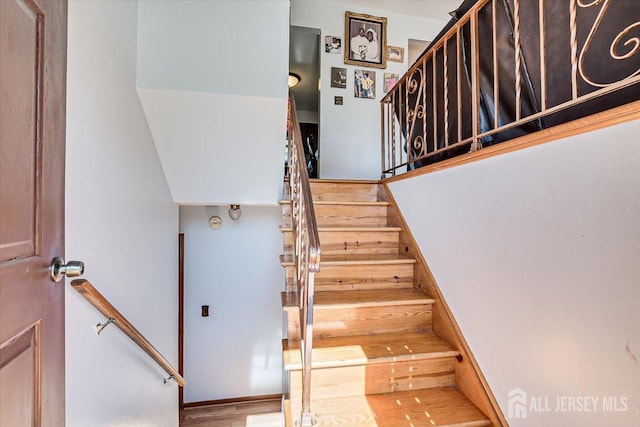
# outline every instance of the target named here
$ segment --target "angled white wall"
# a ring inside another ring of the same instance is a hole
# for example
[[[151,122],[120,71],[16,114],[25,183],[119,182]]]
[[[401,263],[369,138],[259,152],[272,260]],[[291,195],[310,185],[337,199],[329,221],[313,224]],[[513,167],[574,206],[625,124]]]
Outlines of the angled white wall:
[[[177,367],[177,254],[178,208],[173,202],[136,91],[137,2],[131,1],[73,1],[69,3],[66,186],[66,259],[78,259],[86,262],[85,277],[131,321],[173,365]],[[177,386],[174,381],[163,385],[164,371],[114,326],[107,327],[99,337],[94,326],[105,318],[75,291],[66,284],[66,425],[70,427],[101,426],[178,426]]]
[[[139,5],[138,61],[137,82],[141,101],[150,126],[174,201],[181,204],[220,204],[233,203],[276,204],[283,176],[286,130],[289,18],[289,1],[168,1],[142,1]]]
[[[445,25],[446,21],[416,17],[374,9],[364,8],[358,3],[351,3],[347,1],[311,0],[292,0],[291,5],[291,25],[321,29],[321,75],[319,149],[320,178],[361,179],[380,179],[381,130],[380,125],[380,100],[384,97],[383,86],[384,72],[403,75],[408,68],[408,39],[432,40]],[[376,99],[363,99],[354,97],[354,71],[363,67],[344,64],[344,54],[326,53],[324,47],[324,36],[338,36],[342,38],[343,50],[346,45],[344,38],[344,23],[345,11],[373,15],[387,18],[387,35],[388,45],[405,47],[405,63],[387,62],[387,69],[364,68],[371,72],[375,72],[376,90]],[[331,67],[347,68],[347,88],[343,89],[330,87]],[[334,105],[334,96],[343,96],[343,105]]]
[[[508,392],[518,388],[527,393],[525,401],[526,418],[509,418],[511,427],[597,427],[605,425],[636,427],[640,419],[640,290],[640,170],[636,164],[640,154],[637,136],[640,132],[640,121],[634,121],[481,161],[390,184],[390,188],[505,415],[509,415]],[[571,397],[582,399],[579,407],[570,403]]]
[[[139,88],[138,92],[175,202],[183,205],[246,204],[275,204],[280,194],[284,172],[284,158],[286,114],[287,103],[284,99],[170,90],[145,89]]]

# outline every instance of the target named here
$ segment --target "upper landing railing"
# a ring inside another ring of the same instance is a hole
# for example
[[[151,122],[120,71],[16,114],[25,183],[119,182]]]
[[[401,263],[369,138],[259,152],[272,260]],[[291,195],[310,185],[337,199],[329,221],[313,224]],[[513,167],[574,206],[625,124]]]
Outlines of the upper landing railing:
[[[468,0],[461,7],[461,11],[468,10],[442,32],[440,36],[382,100],[382,177],[392,175],[437,162],[580,117],[640,99],[640,6],[637,0],[480,0],[475,2]]]

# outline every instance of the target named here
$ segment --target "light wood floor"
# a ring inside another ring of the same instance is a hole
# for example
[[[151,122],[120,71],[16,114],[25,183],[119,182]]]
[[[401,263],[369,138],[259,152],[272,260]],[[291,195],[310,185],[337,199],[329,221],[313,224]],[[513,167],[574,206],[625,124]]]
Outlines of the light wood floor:
[[[253,402],[244,402],[188,408],[180,411],[180,427],[283,427],[284,423],[281,411],[281,399],[275,400],[268,400]]]

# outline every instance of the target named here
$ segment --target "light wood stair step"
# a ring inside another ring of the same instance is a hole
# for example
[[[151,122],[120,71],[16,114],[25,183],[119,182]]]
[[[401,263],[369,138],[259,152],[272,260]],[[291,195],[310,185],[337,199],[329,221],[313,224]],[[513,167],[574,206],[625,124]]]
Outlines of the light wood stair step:
[[[458,352],[432,333],[400,333],[366,336],[335,337],[315,339],[313,345],[312,395],[316,398],[331,398],[383,393],[426,388],[451,386],[455,386],[455,374]],[[285,369],[289,371],[291,397],[298,399],[302,396],[302,369],[300,341],[292,340],[283,340],[283,357]]]
[[[318,232],[323,255],[340,254],[369,254],[398,253],[399,247],[399,237],[401,227],[319,227]],[[283,234],[283,248],[285,253],[292,253],[294,244],[293,229],[289,227],[280,227]]]
[[[313,338],[325,338],[335,336],[348,336],[411,332],[431,332],[432,309],[431,305],[434,301],[418,289],[393,289],[319,292],[315,293]],[[297,302],[297,295],[289,293],[283,293],[283,307],[287,315],[289,339],[299,339],[300,326],[299,321],[300,317]]]
[[[356,225],[352,226],[332,226],[318,227],[318,233],[339,232],[351,232],[355,231],[360,232],[399,232],[403,229],[400,227],[376,226],[363,226]],[[293,232],[293,228],[289,227],[281,226],[280,229],[282,233],[289,232]]]
[[[409,264],[416,264],[416,259],[399,253],[393,254],[322,254],[320,262],[321,270],[323,266],[361,265],[374,265],[378,264],[382,265]],[[294,266],[295,260],[293,256],[289,254],[280,254],[280,263],[284,266]]]
[[[414,267],[416,263],[416,259],[399,253],[392,254],[337,254],[322,255],[320,262],[320,271],[315,274],[315,288],[317,292],[323,291],[413,288]],[[295,291],[295,267],[294,258],[290,255],[280,255],[280,261],[285,270],[285,291]]]
[[[313,204],[318,227],[333,226],[387,226],[387,214],[388,202],[370,201],[317,201]],[[290,200],[280,201],[282,208],[283,226],[292,226],[292,203]]]
[[[346,290],[363,290],[388,289],[413,288],[415,259],[401,254],[349,255],[327,255],[321,257],[320,270],[315,276],[315,287],[317,292],[323,291]]]
[[[407,305],[422,304],[431,304],[436,301],[420,290],[411,288],[413,289],[405,289],[391,290],[387,289],[354,291],[341,291],[319,292],[315,292],[315,308],[320,309],[343,308],[354,308]]]
[[[315,293],[314,309],[319,310],[337,308],[358,308],[388,306],[410,305],[423,304],[427,305],[435,302],[435,300],[429,297],[419,289],[408,289],[388,290],[344,291],[318,292]],[[282,292],[282,296],[283,308],[286,310],[293,309],[298,310],[297,299],[297,294]]]
[[[428,333],[407,333],[321,338],[313,341],[312,368],[322,368],[391,362],[413,361],[423,359],[430,359],[456,357],[460,354],[435,334],[427,332]],[[297,370],[302,369],[300,341],[284,340],[283,344],[284,366],[286,370]]]
[[[444,387],[382,394],[341,398],[311,400],[311,412],[317,417],[317,427],[331,427],[335,426],[348,427],[400,427],[404,426],[425,427],[480,427],[492,425],[490,420],[461,393],[456,388]],[[292,400],[290,404],[291,408],[287,411],[294,419],[285,421],[287,426],[293,426],[296,419],[300,417],[301,408],[299,403]]]
[[[338,180],[319,180],[313,179],[309,181],[314,202],[319,201],[378,201],[378,181]]]

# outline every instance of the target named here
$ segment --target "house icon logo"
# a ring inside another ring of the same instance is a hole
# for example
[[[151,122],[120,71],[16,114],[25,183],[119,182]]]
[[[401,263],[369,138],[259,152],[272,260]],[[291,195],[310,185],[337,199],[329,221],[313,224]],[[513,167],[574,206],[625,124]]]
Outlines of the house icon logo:
[[[516,388],[509,391],[508,396],[508,418],[526,418],[528,405],[527,404],[528,399],[525,391],[519,388]]]

